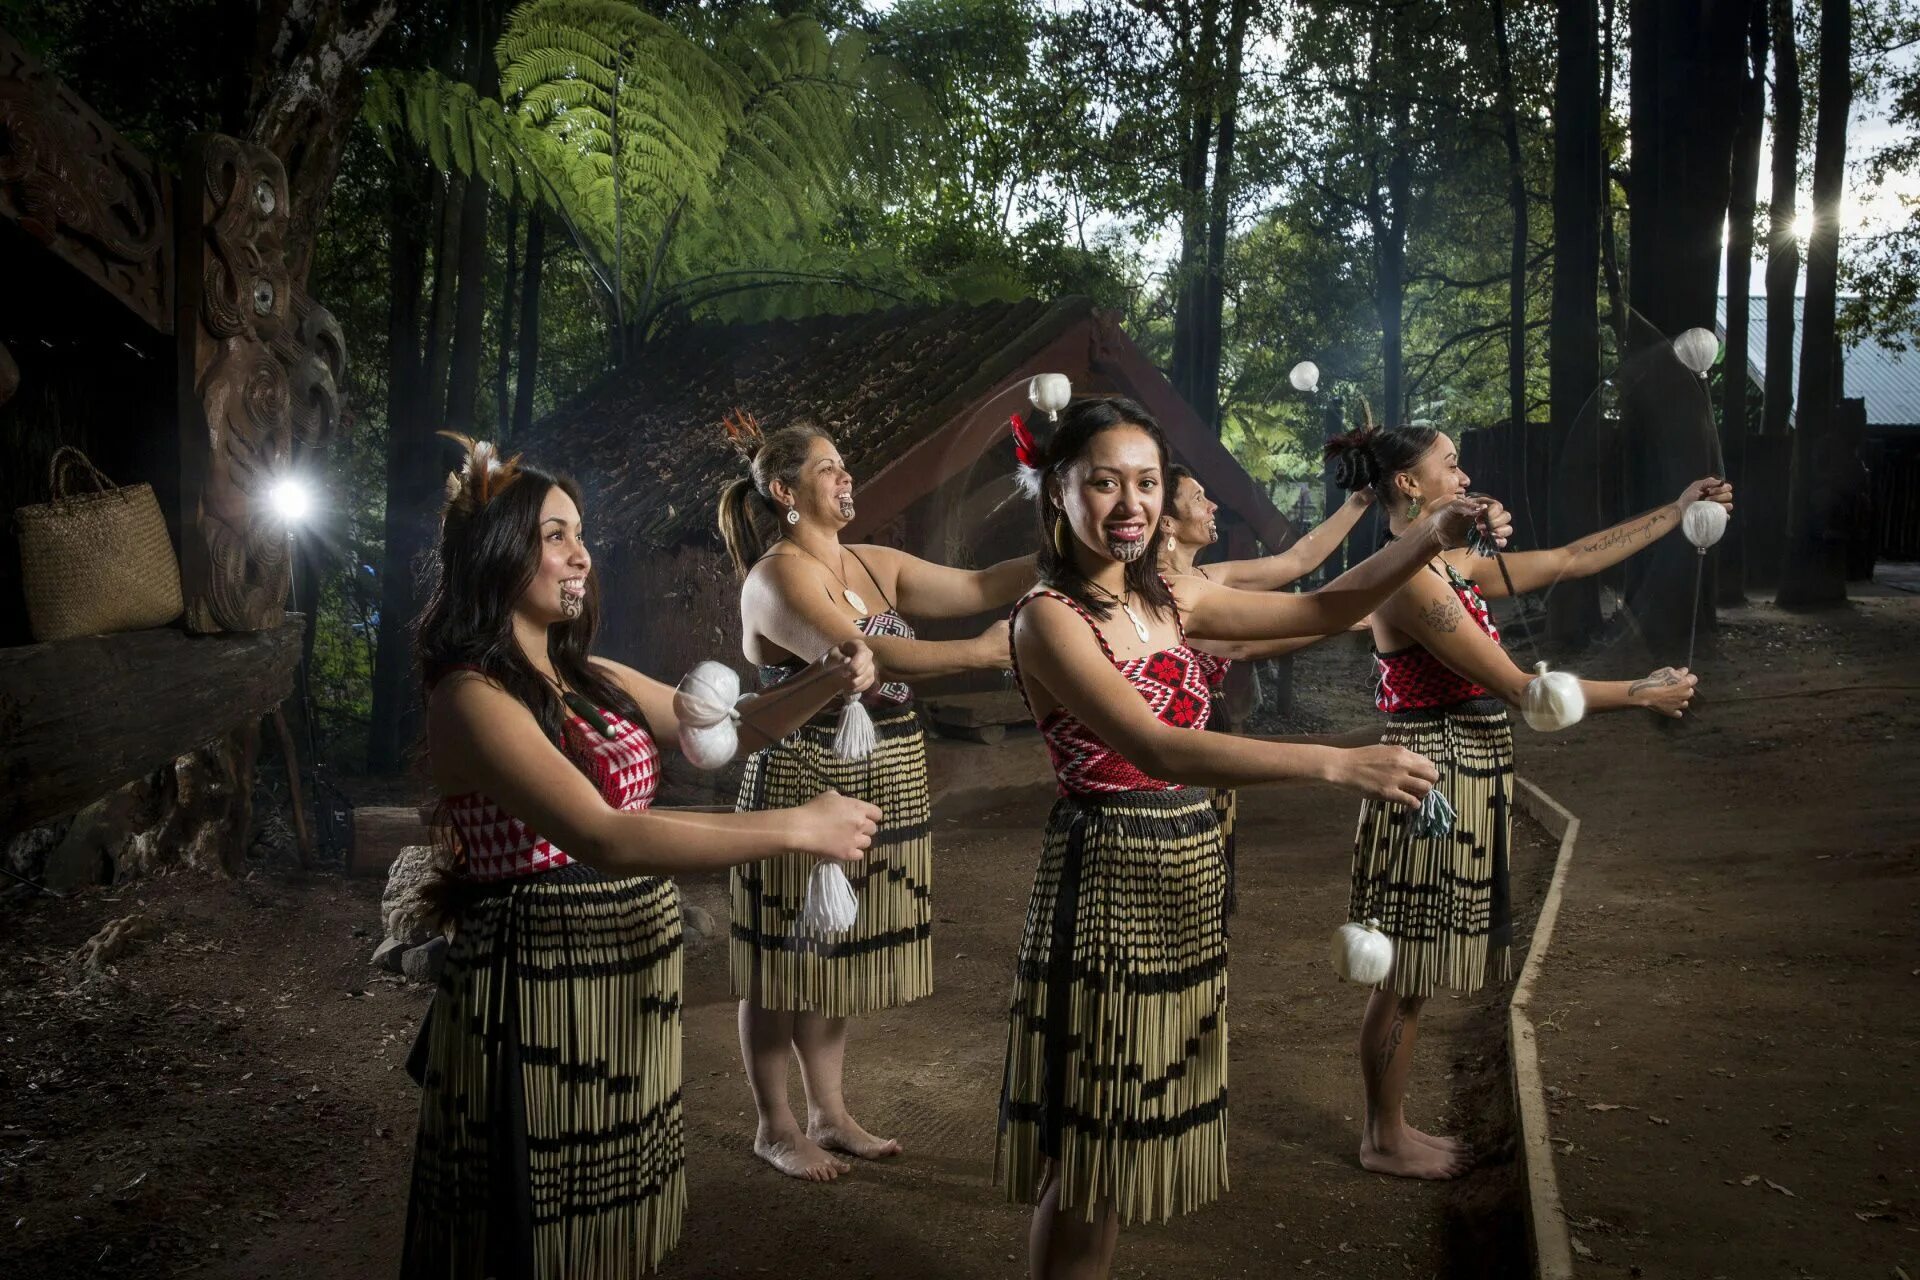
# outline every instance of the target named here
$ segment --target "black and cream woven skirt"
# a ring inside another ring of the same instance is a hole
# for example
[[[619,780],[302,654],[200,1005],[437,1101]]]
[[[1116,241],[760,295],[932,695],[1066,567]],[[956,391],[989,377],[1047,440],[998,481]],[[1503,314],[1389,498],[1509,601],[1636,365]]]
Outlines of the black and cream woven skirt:
[[[1413,810],[1369,799],[1361,805],[1353,864],[1349,919],[1376,919],[1395,944],[1394,968],[1385,986],[1403,996],[1428,996],[1441,986],[1471,994],[1487,981],[1511,978],[1512,944],[1509,874],[1514,741],[1505,703],[1490,697],[1473,699],[1448,707],[1393,714],[1382,740],[1425,755],[1440,771],[1440,787],[1456,813],[1450,834],[1431,838],[1415,834]]]
[[[1093,1217],[1099,1205],[1110,1205],[1123,1222],[1159,1220],[1195,1211],[1227,1190],[1227,950],[1224,932],[1225,873],[1216,811],[1206,790],[1196,788],[1060,798],[1050,816],[1020,945],[1010,1017],[995,1171],[1011,1200],[1029,1203],[1040,1194],[1051,1167],[1059,1179],[1059,1204]]]
[[[904,1005],[932,992],[930,801],[924,735],[911,705],[873,711],[877,745],[868,760],[845,760],[832,751],[838,715],[821,717],[748,759],[736,808],[745,812],[802,805],[829,788],[880,807],[881,819],[864,862],[844,865],[859,906],[851,931],[824,938],[803,930],[799,921],[816,859],[796,853],[736,866],[731,873],[730,981],[733,994],[764,1008],[852,1016]]]
[[[468,890],[415,1062],[423,1088],[402,1265],[403,1280],[528,1277],[543,1280],[611,1280],[654,1269],[678,1238],[686,1203],[682,1101],[682,926],[678,890],[668,878],[605,879],[578,863],[538,876]]]

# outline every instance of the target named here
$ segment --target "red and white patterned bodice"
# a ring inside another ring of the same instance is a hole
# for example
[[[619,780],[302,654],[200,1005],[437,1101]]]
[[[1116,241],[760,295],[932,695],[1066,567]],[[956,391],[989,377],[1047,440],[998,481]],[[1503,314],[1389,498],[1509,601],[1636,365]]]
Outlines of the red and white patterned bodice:
[[[481,792],[472,792],[446,799],[449,814],[463,846],[453,871],[466,880],[492,882],[528,876],[564,867],[574,860]],[[570,712],[563,725],[563,752],[585,771],[609,806],[625,813],[649,808],[658,788],[661,755],[648,729],[611,711],[602,710],[616,732],[609,738],[597,726]]]
[[[1485,688],[1452,670],[1422,646],[1415,645],[1390,653],[1376,654],[1377,679],[1376,704],[1379,710],[1390,713],[1443,707],[1489,695]],[[1477,586],[1448,565],[1445,577],[1473,622],[1498,644],[1500,633]]]
[[[1181,628],[1177,646],[1123,661],[1117,661],[1095,618],[1077,602],[1065,595],[1042,587],[1015,604],[1014,617],[1030,601],[1045,595],[1073,607],[1092,629],[1104,655],[1143,698],[1162,723],[1181,729],[1204,729],[1210,712],[1209,672],[1217,659],[1192,649],[1186,643],[1183,624]],[[1062,795],[1180,789],[1178,784],[1150,778],[1062,706],[1037,719]],[[1026,701],[1025,684],[1018,679],[1016,655],[1016,685]]]

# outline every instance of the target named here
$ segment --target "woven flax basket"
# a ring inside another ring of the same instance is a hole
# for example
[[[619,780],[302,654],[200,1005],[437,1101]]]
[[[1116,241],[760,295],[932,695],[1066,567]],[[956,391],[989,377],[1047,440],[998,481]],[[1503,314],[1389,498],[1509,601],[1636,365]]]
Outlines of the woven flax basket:
[[[143,484],[115,488],[78,449],[64,447],[55,453],[48,471],[52,502],[17,508],[15,517],[20,539],[23,583],[33,638],[41,642],[162,626],[184,611],[178,562],[152,486]],[[69,471],[83,467],[95,491],[75,493],[68,488]]]

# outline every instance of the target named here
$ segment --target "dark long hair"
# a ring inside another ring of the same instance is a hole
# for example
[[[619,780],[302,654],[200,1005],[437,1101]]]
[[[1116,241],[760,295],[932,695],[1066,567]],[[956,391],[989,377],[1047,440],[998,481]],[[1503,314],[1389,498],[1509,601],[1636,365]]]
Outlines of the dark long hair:
[[[1330,439],[1325,445],[1323,457],[1333,464],[1335,485],[1350,492],[1371,486],[1383,504],[1395,496],[1390,489],[1394,476],[1414,468],[1439,436],[1438,430],[1431,426],[1383,428],[1367,426]]]
[[[1039,538],[1038,571],[1040,582],[1070,597],[1103,622],[1111,616],[1111,602],[1099,597],[1071,554],[1062,557],[1055,540],[1055,522],[1067,520],[1064,512],[1053,505],[1051,491],[1072,464],[1084,455],[1095,438],[1108,431],[1126,427],[1141,429],[1152,439],[1159,454],[1163,493],[1171,493],[1170,451],[1162,428],[1143,406],[1127,398],[1113,396],[1076,399],[1064,409],[1050,437],[1040,444],[1042,483],[1034,501]],[[1149,529],[1149,541],[1141,557],[1123,566],[1128,592],[1144,600],[1157,615],[1173,614],[1178,608],[1159,570],[1163,536],[1157,518]]]
[[[800,422],[767,434],[748,459],[748,472],[723,486],[718,503],[718,527],[737,574],[743,580],[767,549],[783,535],[783,511],[771,496],[770,485],[776,479],[790,487],[796,486],[814,439],[832,439],[825,431],[812,423]]]
[[[567,720],[552,688],[522,653],[513,635],[513,608],[536,575],[542,557],[540,511],[551,489],[560,488],[584,511],[580,488],[571,478],[521,464],[516,476],[483,501],[466,491],[455,496],[444,513],[430,594],[414,628],[414,644],[423,698],[430,697],[434,684],[455,668],[471,667],[525,704],[544,730],[572,758],[577,758],[562,730]],[[635,724],[645,724],[639,708],[617,682],[601,674],[588,660],[598,623],[599,583],[597,568],[587,574],[584,607],[578,617],[551,625],[547,632],[547,653],[563,683],[599,707],[614,710]]]

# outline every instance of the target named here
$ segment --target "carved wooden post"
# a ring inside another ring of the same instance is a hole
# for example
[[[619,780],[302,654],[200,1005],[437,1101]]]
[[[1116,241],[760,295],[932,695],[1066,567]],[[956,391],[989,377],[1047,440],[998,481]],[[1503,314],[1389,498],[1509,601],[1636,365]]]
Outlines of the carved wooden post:
[[[294,293],[283,248],[290,219],[285,178],[279,159],[262,147],[219,134],[196,138],[189,155],[176,214],[182,490],[182,578],[188,628],[198,632],[263,630],[280,625],[290,583],[289,531],[267,505],[269,488],[291,469],[295,444],[322,445],[338,424],[345,347],[338,327],[325,309]]]

